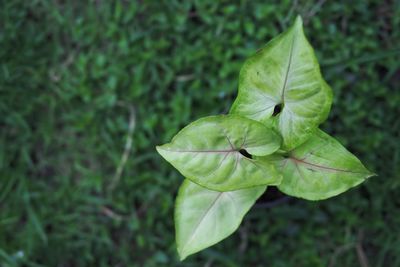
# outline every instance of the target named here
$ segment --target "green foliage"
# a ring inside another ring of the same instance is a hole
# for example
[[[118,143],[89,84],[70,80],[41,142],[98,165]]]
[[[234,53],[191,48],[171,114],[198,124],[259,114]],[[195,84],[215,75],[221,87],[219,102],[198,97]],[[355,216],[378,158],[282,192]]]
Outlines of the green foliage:
[[[271,163],[262,163],[242,155],[240,151],[245,151],[255,156],[264,156],[269,155],[278,150],[281,144],[281,139],[279,135],[262,124],[236,115],[221,115],[219,116],[212,116],[200,119],[190,124],[178,133],[173,139],[171,143],[157,147],[157,151],[176,168],[188,179],[211,190],[224,191],[236,190],[261,185],[276,185],[281,183],[281,176]]]
[[[400,104],[399,79],[400,7],[395,1],[359,0],[349,2],[337,1],[243,1],[239,3],[228,1],[73,1],[0,1],[0,266],[205,266],[270,266],[274,267],[303,266],[359,266],[356,248],[361,248],[371,266],[400,266],[400,224],[398,192],[400,188],[400,145],[398,141]],[[182,178],[154,150],[155,145],[167,142],[183,126],[203,116],[227,112],[236,94],[238,73],[244,61],[267,41],[286,28],[297,12],[304,17],[305,31],[316,51],[325,78],[334,91],[332,111],[322,130],[333,135],[352,152],[358,155],[367,167],[381,175],[345,194],[322,202],[311,202],[283,198],[270,187],[247,215],[238,231],[226,240],[180,263],[176,253],[173,221],[174,193]],[[108,192],[124,152],[130,121],[134,121],[131,151],[119,180],[112,192]]]
[[[294,149],[290,153],[287,157],[280,157],[276,160],[278,168],[283,173],[283,178],[282,183],[278,185],[279,189],[287,194],[311,200],[325,199],[339,194],[359,184],[375,174],[368,171],[357,158],[343,147],[340,143],[330,136],[318,129],[305,143]]]
[[[374,174],[368,171],[358,159],[333,138],[318,129],[318,124],[328,116],[332,99],[331,89],[322,78],[312,48],[304,36],[301,17],[297,16],[295,24],[285,32],[270,41],[263,50],[250,58],[241,71],[239,89],[241,93],[236,100],[231,112],[252,118],[252,120],[236,115],[207,117],[190,124],[178,133],[170,143],[157,148],[158,152],[188,179],[199,185],[194,191],[186,190],[187,181],[178,195],[175,214],[179,214],[176,225],[178,236],[177,246],[181,259],[214,244],[231,234],[239,225],[244,215],[242,207],[247,211],[249,201],[254,204],[259,195],[244,199],[233,191],[256,186],[276,185],[287,194],[311,200],[325,199],[341,193],[359,184]],[[213,196],[203,204],[200,196],[209,194]],[[230,202],[223,202],[219,197],[229,195]],[[273,129],[279,132],[284,141],[280,150],[281,139]],[[200,209],[193,199],[202,203]],[[281,174],[272,168],[274,163]],[[225,212],[232,209],[240,212]],[[223,231],[225,225],[229,231]],[[282,107],[276,112],[277,106]],[[193,217],[193,210],[197,213]],[[191,192],[195,195],[192,199]]]
[[[293,149],[307,140],[318,125],[326,119],[332,103],[332,92],[321,76],[318,63],[311,46],[304,35],[301,18],[297,17],[296,21],[292,27],[272,40],[263,48],[247,60],[240,73],[239,82],[239,94],[231,109],[231,113],[242,115],[269,125],[278,131],[283,136],[283,148],[287,150]],[[273,114],[276,107],[280,107],[279,116]]]
[[[182,260],[191,254],[195,253],[216,243],[225,238],[236,230],[240,224],[244,216],[260,196],[266,190],[266,186],[261,186],[238,190],[221,192],[206,189],[186,179],[180,188],[176,202],[175,216],[176,230],[177,228],[176,239],[179,254]]]

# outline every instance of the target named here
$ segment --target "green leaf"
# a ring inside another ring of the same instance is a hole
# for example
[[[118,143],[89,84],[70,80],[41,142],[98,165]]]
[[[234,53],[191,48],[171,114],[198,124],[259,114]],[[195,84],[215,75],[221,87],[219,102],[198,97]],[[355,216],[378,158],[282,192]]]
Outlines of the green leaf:
[[[280,136],[272,130],[260,123],[246,118],[235,115],[221,115],[202,118],[190,124],[179,132],[170,143],[157,147],[157,151],[169,162],[180,171],[182,175],[196,183],[213,190],[222,191],[236,190],[261,185],[275,185],[279,184],[281,180],[281,176],[276,170],[273,164],[261,164],[256,160],[245,156],[244,151],[254,156],[259,156],[271,154],[279,149],[281,142]]]
[[[182,261],[188,256],[215,244],[232,234],[239,226],[244,216],[253,205],[258,198],[265,192],[267,186],[261,186],[240,190],[223,192],[213,191],[200,186],[185,179],[180,189],[176,200],[175,213],[176,239],[178,252]]]
[[[283,179],[278,188],[283,192],[290,195],[310,200],[319,200],[328,198],[339,194],[361,183],[366,179],[375,175],[366,169],[360,161],[351,153],[347,150],[335,139],[322,131],[318,129],[312,137],[303,144],[290,152],[286,157],[276,156],[269,156],[262,158],[269,162],[274,161],[276,165],[283,175]]]
[[[270,41],[265,47],[247,60],[241,70],[239,78],[239,93],[231,109],[231,113],[238,114],[256,120],[273,127],[280,132],[283,138],[283,149],[290,150],[305,142],[315,130],[326,118],[330,110],[332,99],[332,92],[330,88],[322,78],[316,56],[303,31],[301,18],[298,17],[294,25],[286,31]]]

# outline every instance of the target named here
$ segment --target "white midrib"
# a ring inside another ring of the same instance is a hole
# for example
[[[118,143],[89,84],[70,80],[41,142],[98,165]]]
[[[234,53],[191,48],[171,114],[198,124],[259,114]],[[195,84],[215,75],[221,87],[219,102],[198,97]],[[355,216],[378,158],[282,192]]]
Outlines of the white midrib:
[[[196,225],[193,232],[192,233],[187,241],[188,242],[185,242],[186,245],[190,243],[193,239],[197,232],[199,228],[199,227],[203,221],[207,216],[211,210],[223,194],[225,192],[219,192],[214,200],[206,210]]]
[[[290,50],[288,64],[284,81],[283,87],[282,89],[281,102],[284,103],[285,96],[285,92],[287,88],[289,81],[289,77],[291,66],[292,61],[293,57],[293,51],[296,35],[296,33],[293,33],[293,35]]]

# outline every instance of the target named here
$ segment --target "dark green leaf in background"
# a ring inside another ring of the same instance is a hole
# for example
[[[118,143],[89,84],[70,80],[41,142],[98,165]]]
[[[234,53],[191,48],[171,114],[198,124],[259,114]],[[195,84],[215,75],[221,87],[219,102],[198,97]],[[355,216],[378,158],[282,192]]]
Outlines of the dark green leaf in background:
[[[144,267],[250,266],[293,267],[326,266],[360,266],[355,246],[363,253],[370,267],[400,266],[400,199],[398,195],[400,188],[400,119],[400,52],[400,6],[397,1],[366,0],[344,1],[217,1],[213,0],[191,1],[76,1],[15,0],[1,1],[0,8],[0,247],[0,266],[121,266]],[[268,41],[289,27],[298,13],[304,18],[304,30],[318,57],[324,76],[334,92],[334,104],[328,120],[321,127],[361,159],[365,166],[380,175],[345,193],[325,201],[310,202],[294,198],[287,199],[271,187],[248,214],[237,232],[222,242],[181,262],[176,252],[173,216],[175,194],[183,177],[158,155],[154,148],[157,144],[169,142],[173,136],[188,123],[204,116],[226,113],[236,95],[239,71],[245,60]],[[112,196],[105,193],[119,165],[127,139],[130,117],[129,106],[133,106],[136,112],[131,151]],[[30,213],[31,208],[48,240],[46,244]]]

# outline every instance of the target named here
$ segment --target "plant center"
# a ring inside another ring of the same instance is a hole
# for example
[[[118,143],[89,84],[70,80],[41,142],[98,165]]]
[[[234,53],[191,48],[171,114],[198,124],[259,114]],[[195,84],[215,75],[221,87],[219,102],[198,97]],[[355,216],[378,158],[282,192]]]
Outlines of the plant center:
[[[282,111],[283,105],[284,104],[280,103],[276,105],[275,105],[272,116],[276,116]]]
[[[248,158],[252,159],[253,158],[251,154],[250,154],[244,149],[240,149],[239,152],[240,154]]]

